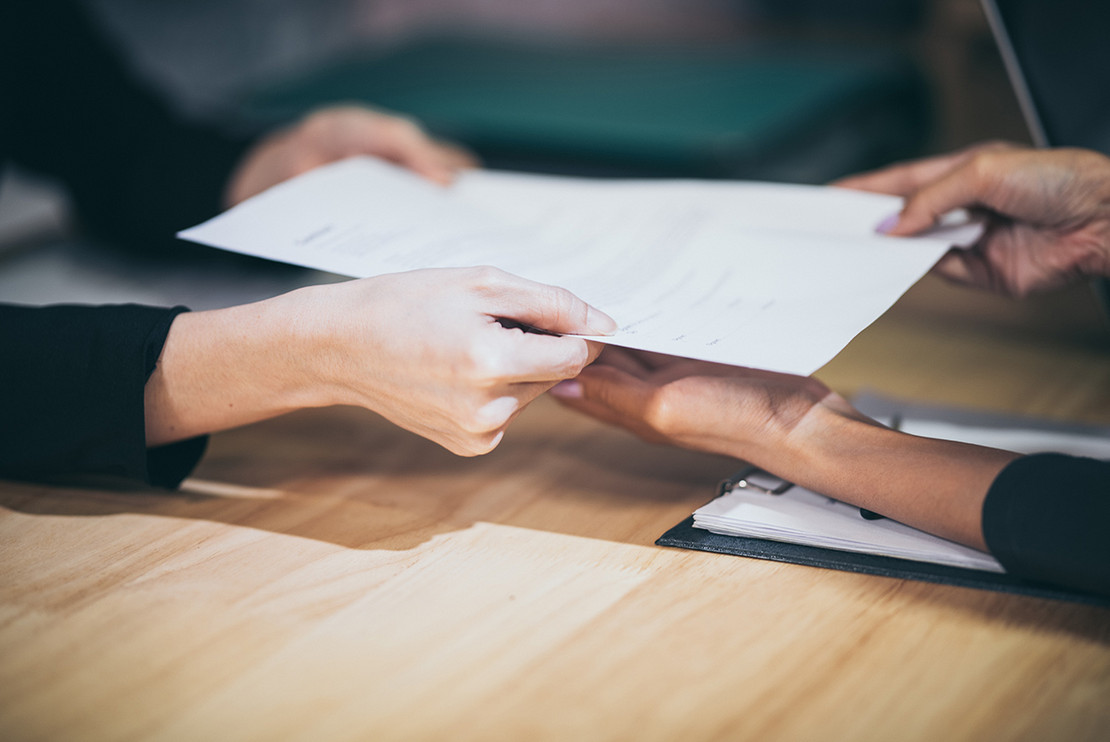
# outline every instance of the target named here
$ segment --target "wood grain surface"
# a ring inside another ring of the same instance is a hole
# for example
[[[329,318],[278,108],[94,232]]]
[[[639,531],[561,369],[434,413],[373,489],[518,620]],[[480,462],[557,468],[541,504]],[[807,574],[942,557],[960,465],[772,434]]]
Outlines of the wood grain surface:
[[[497,452],[474,460],[453,456],[358,409],[337,409],[300,413],[213,437],[207,457],[181,492],[53,487],[7,482],[0,486],[0,734],[2,740],[1081,740],[1110,739],[1110,609],[656,547],[653,540],[709,498],[715,481],[735,468],[732,461],[653,446],[588,421],[544,398],[521,415]],[[873,390],[917,400],[1110,424],[1110,343],[1095,302],[1085,290],[1022,304],[957,290],[926,279],[819,374],[842,392]]]

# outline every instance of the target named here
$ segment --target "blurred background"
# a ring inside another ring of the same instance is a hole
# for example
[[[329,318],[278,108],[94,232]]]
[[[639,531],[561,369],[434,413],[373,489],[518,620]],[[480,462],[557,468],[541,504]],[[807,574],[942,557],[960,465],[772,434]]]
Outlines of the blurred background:
[[[459,96],[488,94],[492,81],[588,86],[596,75],[606,77],[606,65],[625,61],[626,89],[609,89],[611,96],[635,96],[637,87],[673,93],[677,85],[698,87],[697,77],[681,80],[683,69],[665,79],[665,65],[698,50],[751,61],[825,56],[826,68],[859,59],[855,73],[861,86],[886,76],[907,87],[925,83],[932,148],[947,149],[987,136],[1025,137],[1025,131],[978,0],[86,0],[146,77],[170,94],[184,111],[204,117],[225,118],[241,114],[241,106],[259,91],[295,81],[333,84],[319,95],[342,92],[333,74],[344,65],[372,76],[379,68],[396,79],[347,79],[347,91],[388,91],[429,68],[452,77],[440,90],[423,90],[411,97],[425,107],[433,96]],[[452,65],[430,53],[415,56],[410,67],[386,64],[430,41],[466,40],[474,56],[484,47],[503,51],[498,61],[511,65],[467,81]],[[603,56],[597,65],[567,65],[561,77],[554,61],[541,77],[528,66],[528,48],[562,62],[593,53]],[[774,105],[774,91],[769,90],[748,105]],[[726,81],[719,88],[705,85],[701,93],[727,94],[731,87]],[[702,112],[715,113],[725,101],[706,100]],[[877,97],[891,91],[877,86],[866,91]],[[914,65],[922,80],[915,80],[903,63]],[[796,79],[818,70],[794,70]],[[645,58],[654,57],[659,63],[654,69]],[[744,71],[738,60],[731,71]],[[426,88],[435,80],[422,78]]]
[[[316,106],[339,100],[359,100],[418,118],[435,133],[468,144],[489,166],[544,172],[629,176],[728,177],[816,183],[898,159],[947,150],[986,138],[1029,139],[978,0],[84,0],[142,77],[166,94],[183,114],[239,130],[255,130],[292,119]],[[47,185],[15,172],[1,188],[0,240],[64,226],[65,202]]]

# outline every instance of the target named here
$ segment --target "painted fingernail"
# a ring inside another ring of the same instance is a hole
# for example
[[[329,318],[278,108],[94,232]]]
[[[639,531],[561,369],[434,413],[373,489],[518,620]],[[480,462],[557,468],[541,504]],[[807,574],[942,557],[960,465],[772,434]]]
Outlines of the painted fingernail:
[[[566,399],[580,399],[583,395],[583,391],[580,382],[572,379],[566,380],[560,382],[550,389],[550,393],[556,397]]]
[[[875,231],[882,234],[889,234],[897,225],[900,220],[900,213],[894,213],[885,218],[875,227]]]

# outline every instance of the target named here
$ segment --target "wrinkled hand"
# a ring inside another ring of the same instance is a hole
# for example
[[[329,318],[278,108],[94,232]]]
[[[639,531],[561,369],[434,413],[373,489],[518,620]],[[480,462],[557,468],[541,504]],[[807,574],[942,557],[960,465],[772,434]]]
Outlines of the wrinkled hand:
[[[357,106],[335,106],[316,111],[290,127],[276,131],[263,138],[248,151],[229,180],[225,193],[225,203],[231,206],[278,183],[322,165],[356,155],[370,155],[395,163],[440,184],[449,184],[459,169],[477,166],[474,157],[459,147],[434,140],[415,123],[407,119]]]
[[[616,328],[614,321],[565,290],[532,282],[492,268],[412,271],[292,293],[291,316],[304,318],[302,330],[314,351],[312,363],[317,385],[324,381],[329,403],[356,404],[375,411],[400,426],[428,438],[461,455],[486,454],[498,444],[508,424],[531,401],[562,379],[574,377],[600,353],[601,345],[568,335],[543,334],[504,327],[505,319],[550,333],[607,334]]]
[[[766,467],[770,459],[766,452],[781,447],[785,439],[795,433],[817,405],[854,419],[868,420],[816,379],[754,369],[729,366],[631,350],[609,346],[596,363],[585,369],[575,380],[564,382],[552,389],[552,395],[569,406],[611,424],[623,427],[650,441],[671,444],[705,452],[731,455]]]
[[[933,226],[944,213],[959,208],[978,210],[987,214],[986,233],[971,249],[953,249],[938,263],[936,271],[953,281],[1016,296],[1059,287],[1085,276],[1110,276],[1110,159],[1096,152],[1076,149],[1036,150],[991,142],[956,153],[900,165],[838,181],[833,185],[905,196],[905,205],[897,220],[882,225],[881,231],[893,235],[909,235]]]

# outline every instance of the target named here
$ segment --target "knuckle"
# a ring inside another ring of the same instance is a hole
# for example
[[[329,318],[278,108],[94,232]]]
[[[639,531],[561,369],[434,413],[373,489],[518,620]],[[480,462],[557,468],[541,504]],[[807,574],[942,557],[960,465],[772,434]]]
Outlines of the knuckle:
[[[1005,151],[992,149],[980,152],[973,156],[969,164],[970,172],[976,183],[983,185],[988,184],[994,180],[1009,153]]]
[[[501,429],[509,423],[519,407],[516,399],[512,397],[500,397],[484,405],[475,412],[472,422],[473,432],[478,433],[486,433]]]
[[[652,394],[645,405],[644,414],[644,420],[655,430],[663,432],[672,430],[676,416],[676,407],[669,395],[660,391]]]
[[[555,370],[564,378],[570,378],[576,376],[594,360],[596,354],[591,353],[590,345],[585,341],[567,337],[567,356],[561,368]]]
[[[481,434],[469,435],[463,440],[457,443],[456,447],[453,452],[460,456],[469,457],[473,457],[485,455],[494,450],[500,442],[501,436],[499,432],[489,432]]]
[[[458,426],[461,432],[465,434],[469,439],[487,433],[496,426],[491,426],[480,413],[475,412],[470,415],[459,422]]]
[[[474,457],[482,453],[474,444],[472,438],[468,437],[449,441],[443,443],[444,447],[457,456],[466,457]]]
[[[472,386],[485,387],[505,377],[508,371],[506,358],[503,350],[491,342],[475,342],[465,351],[459,374]]]
[[[567,289],[559,287],[550,287],[550,304],[555,315],[553,319],[561,326],[571,325],[580,327],[585,325],[587,312],[586,305]]]
[[[398,116],[393,116],[384,123],[388,132],[394,136],[404,139],[413,139],[423,137],[423,130],[416,123],[409,119]]]
[[[981,152],[1002,152],[1011,151],[1020,148],[1014,143],[1006,140],[998,139],[992,139],[984,142],[977,150]]]
[[[479,292],[485,294],[492,294],[496,293],[502,289],[506,282],[506,276],[503,271],[492,266],[485,265],[468,269],[472,286]]]
[[[494,432],[484,437],[482,440],[478,441],[475,447],[476,455],[485,455],[493,451],[499,445],[502,438],[500,432]]]
[[[452,417],[451,423],[453,432],[465,442],[484,435],[497,428],[499,424],[492,420],[493,416],[486,413],[479,401],[472,401],[463,406]]]
[[[330,131],[337,115],[337,111],[327,110],[319,110],[308,114],[303,120],[300,127],[300,131],[303,136],[310,139],[326,136]]]

